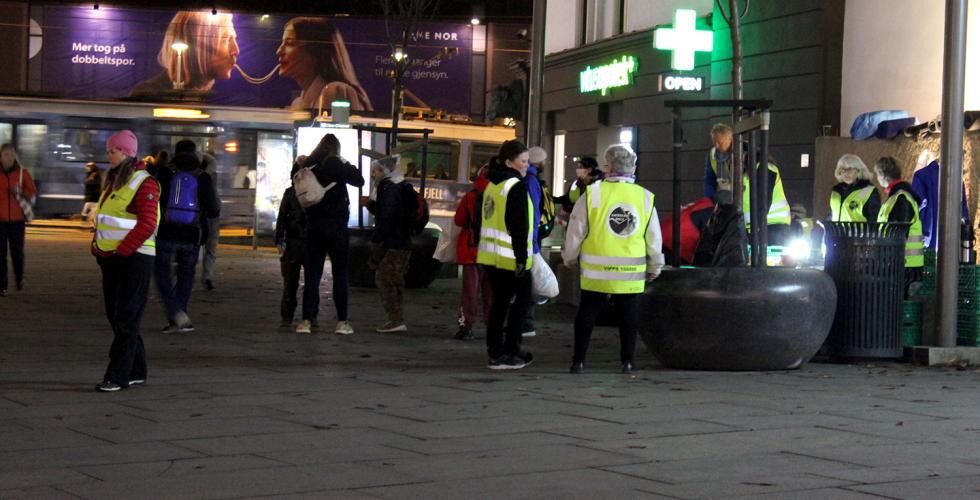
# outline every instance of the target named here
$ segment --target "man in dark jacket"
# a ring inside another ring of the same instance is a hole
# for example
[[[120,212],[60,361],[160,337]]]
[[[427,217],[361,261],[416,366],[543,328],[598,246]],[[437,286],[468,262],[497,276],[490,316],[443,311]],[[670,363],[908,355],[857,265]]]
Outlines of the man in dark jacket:
[[[297,328],[297,333],[311,333],[317,318],[319,303],[319,286],[326,258],[329,254],[332,270],[334,300],[336,305],[338,322],[334,332],[341,335],[351,335],[355,332],[348,320],[348,286],[349,234],[347,226],[350,211],[347,185],[358,187],[364,186],[364,179],[355,167],[340,157],[340,142],[333,134],[326,134],[304,163],[304,167],[311,167],[314,174],[320,184],[325,187],[335,183],[325,194],[320,202],[307,208],[307,250],[304,268],[305,283],[303,297],[303,320]]]
[[[204,173],[194,142],[182,139],[176,146],[174,157],[169,168],[160,168],[157,179],[160,185],[160,200],[161,222],[159,226],[156,244],[155,276],[159,292],[165,307],[169,323],[164,329],[164,333],[189,332],[195,330],[187,313],[188,304],[193,286],[196,265],[201,246],[207,233],[207,219],[218,216],[220,209],[219,202],[215,196],[210,176]],[[196,184],[196,196],[190,197],[178,190]],[[175,258],[177,262],[177,282],[175,288],[171,276],[171,265]]]
[[[305,259],[307,231],[306,226],[306,215],[295,193],[295,188],[291,185],[283,194],[276,222],[275,235],[275,244],[280,254],[281,271],[284,281],[281,303],[281,327],[289,327],[292,323],[297,303],[296,295],[299,287],[300,272]],[[291,176],[297,172],[305,160],[306,156],[300,155],[292,167]]]
[[[368,208],[375,217],[375,230],[372,240],[373,251],[370,263],[375,270],[375,281],[387,319],[385,324],[375,330],[380,333],[390,333],[407,331],[403,314],[403,299],[406,276],[411,255],[411,231],[414,221],[409,219],[416,214],[411,213],[409,203],[414,203],[414,192],[409,192],[411,185],[405,183],[403,174],[398,168],[398,157],[390,157],[372,162],[371,177],[375,187]]]

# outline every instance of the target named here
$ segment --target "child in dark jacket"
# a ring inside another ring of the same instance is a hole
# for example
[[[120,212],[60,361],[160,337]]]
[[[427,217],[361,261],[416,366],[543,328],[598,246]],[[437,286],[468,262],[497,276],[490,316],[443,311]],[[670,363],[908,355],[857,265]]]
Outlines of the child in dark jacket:
[[[275,236],[275,243],[280,255],[281,272],[284,280],[281,304],[281,327],[288,327],[292,325],[294,315],[298,303],[296,297],[299,286],[300,274],[306,254],[306,215],[295,193],[295,188],[291,186],[284,191],[276,223]],[[296,173],[307,157],[300,155],[292,167],[291,178]]]

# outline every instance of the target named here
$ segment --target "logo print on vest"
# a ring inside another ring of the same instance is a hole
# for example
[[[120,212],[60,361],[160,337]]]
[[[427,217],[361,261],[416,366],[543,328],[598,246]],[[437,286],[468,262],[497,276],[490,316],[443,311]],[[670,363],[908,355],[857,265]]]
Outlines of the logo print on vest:
[[[853,200],[848,204],[849,211],[850,210],[852,211],[857,209],[859,205],[859,204],[857,201]]]
[[[495,209],[493,197],[488,196],[484,201],[483,210],[483,219],[488,220],[492,218]]]
[[[635,233],[638,227],[638,218],[636,214],[636,210],[631,206],[625,205],[616,205],[610,213],[608,219],[608,225],[610,230],[616,235],[622,237],[628,237]]]

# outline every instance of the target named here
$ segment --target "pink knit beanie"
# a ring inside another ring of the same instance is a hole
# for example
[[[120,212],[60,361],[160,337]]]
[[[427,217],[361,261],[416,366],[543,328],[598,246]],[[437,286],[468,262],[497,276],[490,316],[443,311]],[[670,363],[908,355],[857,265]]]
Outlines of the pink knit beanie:
[[[119,150],[129,157],[136,157],[137,154],[138,144],[137,138],[133,132],[129,130],[121,130],[109,138],[107,142],[107,149],[111,149],[115,148]]]

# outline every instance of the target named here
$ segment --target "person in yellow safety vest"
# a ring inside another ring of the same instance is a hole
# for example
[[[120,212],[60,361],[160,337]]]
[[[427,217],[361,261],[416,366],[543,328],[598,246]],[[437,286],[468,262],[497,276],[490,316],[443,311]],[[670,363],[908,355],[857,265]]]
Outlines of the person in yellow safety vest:
[[[586,187],[602,179],[604,175],[599,168],[598,163],[595,159],[589,156],[582,156],[575,164],[576,179],[566,195],[555,198],[555,203],[560,204],[565,211],[570,213]]]
[[[704,189],[704,196],[713,199],[718,203],[716,196],[720,184],[723,190],[731,190],[732,168],[732,154],[733,132],[730,126],[723,123],[717,123],[712,126],[710,134],[713,147],[709,150],[705,162]]]
[[[867,222],[876,220],[881,206],[880,196],[875,186],[871,181],[872,177],[870,171],[863,161],[855,154],[844,154],[839,158],[835,171],[835,177],[840,182],[833,187],[830,196],[830,222]]]
[[[144,164],[137,160],[137,138],[130,130],[123,130],[110,137],[106,143],[110,167],[97,211],[95,236],[90,247],[101,269],[106,313],[115,336],[110,349],[110,361],[102,381],[95,389],[102,392],[114,392],[131,386],[145,383],[147,375],[146,355],[140,332],[140,323],[147,299],[156,252],[155,237],[160,216],[159,203],[160,189],[158,183],[148,173]]]
[[[521,369],[531,363],[533,356],[520,350],[522,324],[531,302],[532,287],[530,270],[532,266],[533,208],[527,186],[522,180],[528,169],[528,148],[517,140],[508,140],[501,145],[496,160],[489,170],[489,184],[484,191],[481,212],[482,217],[477,258],[477,263],[483,266],[492,288],[493,299],[487,327],[486,341],[489,359],[487,367],[492,370],[508,370]],[[506,319],[506,338],[503,332]]]
[[[771,155],[768,159],[768,191],[769,209],[767,214],[768,238],[770,245],[782,245],[790,235],[790,226],[792,221],[791,208],[786,197],[779,168],[774,159]],[[742,209],[747,231],[751,232],[750,203],[750,186],[748,172],[743,172]]]
[[[897,161],[892,157],[881,157],[876,162],[874,168],[879,184],[886,188],[887,197],[878,214],[877,221],[882,222],[910,223],[905,250],[905,289],[907,297],[913,284],[922,281],[924,261],[924,241],[921,222],[919,214],[919,205],[921,201],[914,192],[910,184],[902,180],[902,171]]]
[[[627,145],[611,145],[605,152],[606,176],[603,181],[589,186],[581,202],[576,204],[571,215],[562,256],[565,266],[580,269],[581,298],[575,322],[575,340],[571,373],[584,373],[585,358],[595,320],[608,299],[612,296],[620,331],[620,357],[623,373],[630,373],[636,370],[634,355],[639,324],[638,315],[638,300],[645,288],[645,281],[657,278],[664,264],[660,223],[654,205],[654,194],[635,183],[636,155]]]

